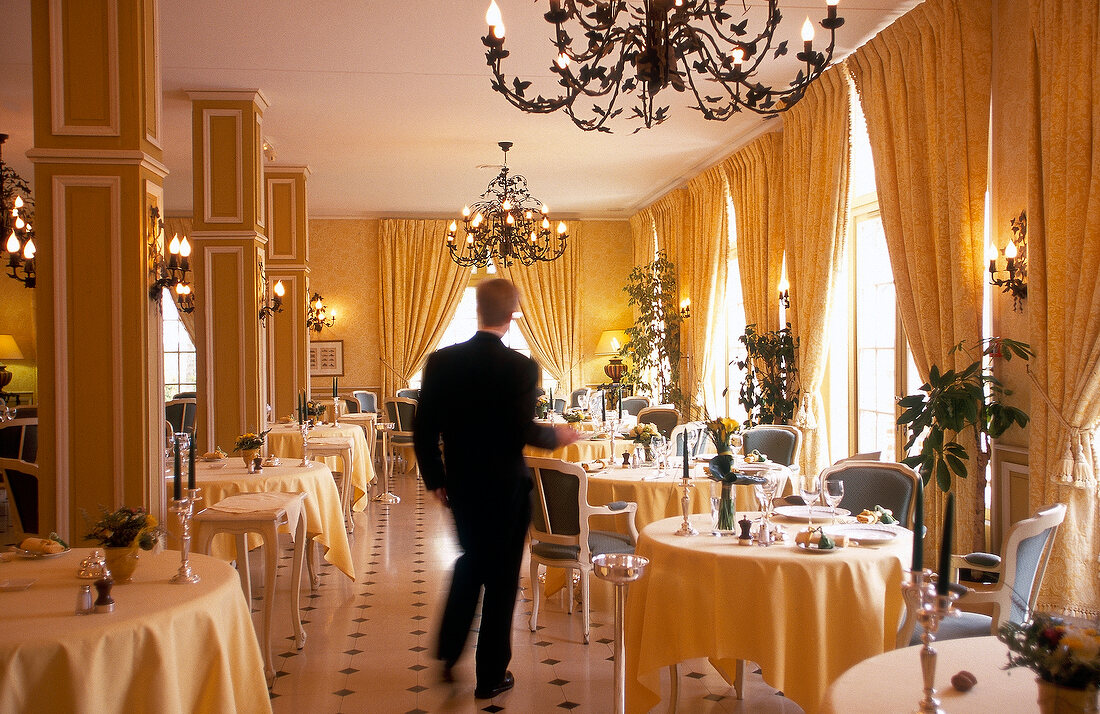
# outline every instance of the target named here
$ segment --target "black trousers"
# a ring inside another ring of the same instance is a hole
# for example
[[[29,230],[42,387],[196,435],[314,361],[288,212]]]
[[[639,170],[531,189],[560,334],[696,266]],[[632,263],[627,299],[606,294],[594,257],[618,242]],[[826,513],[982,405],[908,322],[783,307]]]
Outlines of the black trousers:
[[[489,687],[496,685],[504,678],[511,656],[511,631],[526,535],[530,519],[530,498],[525,494],[495,507],[485,503],[466,503],[452,498],[451,505],[462,555],[456,561],[439,633],[437,654],[439,659],[453,663],[459,659],[471,629],[479,597],[484,589],[476,653],[476,677],[479,685]]]

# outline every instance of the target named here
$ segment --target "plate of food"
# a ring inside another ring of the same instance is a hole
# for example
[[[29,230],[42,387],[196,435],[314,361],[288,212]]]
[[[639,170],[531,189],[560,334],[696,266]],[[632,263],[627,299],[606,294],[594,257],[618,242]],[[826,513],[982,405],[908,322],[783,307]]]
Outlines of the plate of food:
[[[227,458],[228,454],[217,447],[214,451],[206,452],[200,457],[203,462],[216,462]]]
[[[17,546],[11,546],[17,556],[26,559],[45,559],[58,557],[71,550],[67,543],[61,540],[55,533],[51,533],[50,538],[27,537]]]
[[[831,554],[839,552],[842,548],[833,547],[823,548],[818,545],[809,543],[796,543],[796,548],[801,551],[813,554]]]
[[[888,525],[855,523],[824,527],[825,532],[832,536],[845,535],[850,541],[862,545],[878,545],[886,543],[897,537],[899,531],[898,527]]]
[[[804,505],[799,506],[795,505],[776,506],[774,512],[778,515],[792,520],[807,521],[811,520],[811,508]],[[812,509],[812,520],[821,521],[831,519],[833,515],[833,510],[825,506],[814,506]],[[836,516],[841,517],[845,517],[851,515],[849,510],[841,508],[836,508]]]
[[[810,530],[803,530],[796,535],[795,545],[800,551],[816,554],[823,554],[834,553],[848,546],[850,542],[846,536],[829,534],[823,528],[817,527]]]

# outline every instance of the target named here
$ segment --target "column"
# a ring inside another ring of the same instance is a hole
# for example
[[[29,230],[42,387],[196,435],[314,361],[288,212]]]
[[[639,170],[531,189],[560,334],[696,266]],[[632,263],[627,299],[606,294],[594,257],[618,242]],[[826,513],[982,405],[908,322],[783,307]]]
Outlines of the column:
[[[308,225],[306,183],[311,170],[305,166],[268,166],[264,172],[268,232],[267,255],[267,278],[270,287],[281,280],[285,289],[283,312],[272,315],[268,331],[267,354],[268,391],[275,418],[295,413],[298,390],[309,390],[308,352],[309,341],[306,323],[306,305],[308,298]]]
[[[269,296],[263,276],[266,269],[266,237],[261,145],[263,112],[269,104],[258,89],[229,91],[189,91],[193,121],[193,243],[197,304],[196,333],[198,396],[196,432],[200,449],[207,450],[219,446],[229,452],[238,434],[266,429],[266,329],[258,315]]]
[[[159,306],[150,299],[147,240],[149,208],[162,203],[161,113],[156,0],[46,0],[32,3],[34,105],[34,149],[27,153],[35,164],[38,353],[40,374],[39,439],[39,528],[78,542],[87,530],[80,509],[94,515],[98,506],[143,506],[163,515],[163,367],[160,352],[161,330]]]

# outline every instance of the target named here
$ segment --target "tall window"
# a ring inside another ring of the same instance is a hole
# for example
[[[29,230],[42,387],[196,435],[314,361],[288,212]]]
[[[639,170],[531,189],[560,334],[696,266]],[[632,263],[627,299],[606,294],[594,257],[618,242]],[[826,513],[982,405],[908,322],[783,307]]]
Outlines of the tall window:
[[[734,363],[745,356],[745,351],[739,339],[745,332],[744,300],[736,249],[736,226],[733,203],[727,192],[728,238],[730,246],[724,309],[712,337],[715,348],[709,373],[705,377],[708,386],[704,391],[707,398],[705,405],[709,416],[729,416],[740,421],[744,421],[745,413],[738,400],[743,374]]]
[[[163,318],[163,336],[165,400],[169,400],[180,392],[195,392],[197,383],[196,371],[196,351],[193,343],[181,321],[173,297],[167,289],[163,293],[161,302]]]

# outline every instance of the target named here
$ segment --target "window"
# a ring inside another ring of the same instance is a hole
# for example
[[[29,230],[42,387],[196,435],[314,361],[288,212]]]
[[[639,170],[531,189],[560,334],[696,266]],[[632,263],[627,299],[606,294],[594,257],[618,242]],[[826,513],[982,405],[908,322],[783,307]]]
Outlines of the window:
[[[195,392],[197,383],[196,371],[196,350],[190,337],[180,319],[175,302],[170,292],[165,288],[161,299],[163,338],[164,366],[164,400],[169,400],[181,392]]]
[[[710,371],[705,377],[705,405],[708,416],[728,416],[744,422],[745,412],[738,400],[743,374],[734,363],[745,356],[744,348],[739,339],[745,332],[744,300],[736,249],[736,224],[733,204],[727,192],[728,238],[730,245],[725,301],[722,317],[717,323],[712,338],[715,349],[710,366]]]

